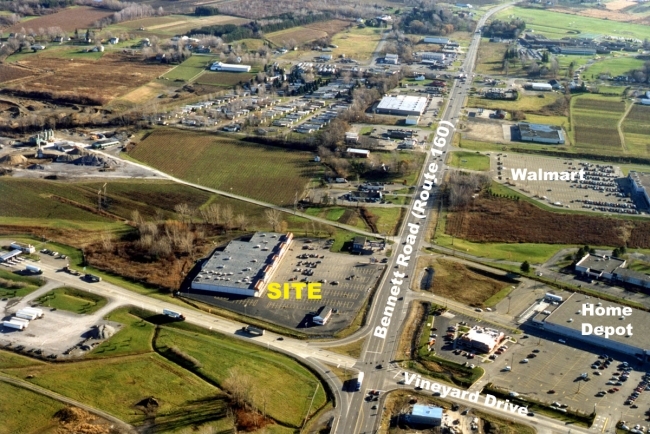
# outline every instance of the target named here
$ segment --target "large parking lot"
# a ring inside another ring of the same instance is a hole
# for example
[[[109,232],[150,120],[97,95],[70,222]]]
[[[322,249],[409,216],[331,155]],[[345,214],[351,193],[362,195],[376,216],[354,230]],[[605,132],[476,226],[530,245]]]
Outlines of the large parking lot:
[[[580,161],[561,158],[553,158],[521,154],[491,153],[490,156],[492,173],[498,182],[507,183],[517,190],[542,202],[558,208],[566,208],[584,211],[592,211],[610,214],[636,214],[636,206],[630,198],[626,197],[626,190],[627,182],[618,166],[598,165]],[[514,180],[512,170],[517,169],[526,169],[537,174],[540,169],[544,172],[568,172],[575,173],[575,181],[549,180]],[[584,180],[579,181],[579,173],[580,169],[584,170]]]
[[[321,282],[321,300],[308,300],[304,290],[302,299],[296,299],[296,292],[291,290],[289,299],[270,300],[267,290],[260,298],[234,296],[226,294],[210,294],[184,290],[182,295],[286,327],[296,329],[307,334],[331,334],[348,326],[362,307],[371,290],[375,287],[385,267],[382,263],[370,263],[370,256],[331,253],[325,241],[305,243],[305,240],[295,239],[270,282],[286,283],[299,282],[306,279],[310,282]],[[329,322],[323,326],[314,325],[312,319],[323,306],[331,307],[335,312]]]
[[[473,351],[458,344],[458,339],[445,339],[448,327],[470,327],[477,324],[487,326],[489,325],[473,317],[449,311],[435,317],[430,336],[437,335],[434,347],[437,356],[461,364],[474,364],[485,369],[485,376],[479,381],[484,385],[489,383],[551,405],[556,402],[575,410],[589,414],[595,409],[599,415],[594,425],[604,425],[606,419],[610,426],[623,419],[630,427],[639,424],[650,430],[650,417],[646,414],[650,409],[650,390],[646,390],[650,382],[643,379],[648,369],[634,359],[576,342],[559,342],[562,338],[535,328],[523,327],[524,334],[512,335],[512,339],[504,343],[508,348],[494,360],[490,360],[481,355],[470,358],[469,353]],[[605,354],[612,360],[605,366]],[[587,373],[587,380],[581,377]],[[627,369],[622,363],[628,363]],[[639,394],[634,398],[633,393]]]

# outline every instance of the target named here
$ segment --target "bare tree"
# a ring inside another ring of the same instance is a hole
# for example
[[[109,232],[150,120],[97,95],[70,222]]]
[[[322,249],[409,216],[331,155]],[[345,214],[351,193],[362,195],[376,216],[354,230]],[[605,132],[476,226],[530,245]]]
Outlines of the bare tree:
[[[193,211],[190,206],[186,203],[182,203],[175,205],[174,209],[176,213],[180,215],[181,217],[181,221],[186,222],[186,220],[190,220],[193,213]]]
[[[113,250],[112,234],[108,232],[103,232],[102,235],[102,244],[104,251],[109,252]]]
[[[270,209],[265,211],[265,215],[269,224],[272,228],[273,231],[278,232],[280,231],[280,226],[282,219],[282,214],[280,210],[274,209]]]
[[[231,205],[227,205],[222,212],[221,216],[223,221],[224,229],[227,231],[231,229],[232,229],[234,216],[233,209]]]
[[[235,225],[241,230],[246,230],[247,228],[248,223],[248,219],[245,214],[241,213],[235,217],[234,222],[235,220]]]

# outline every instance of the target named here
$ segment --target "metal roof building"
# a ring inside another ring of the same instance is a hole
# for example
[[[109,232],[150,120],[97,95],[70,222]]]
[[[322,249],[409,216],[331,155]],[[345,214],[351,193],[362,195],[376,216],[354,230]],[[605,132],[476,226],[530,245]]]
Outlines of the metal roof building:
[[[650,174],[641,172],[629,171],[628,178],[630,182],[630,185],[634,193],[643,197],[646,203],[646,206],[650,206],[650,197],[649,193],[650,187]]]
[[[440,426],[442,422],[443,414],[442,408],[427,405],[415,404],[412,409],[411,413],[407,415],[407,420],[411,423],[432,426]]]
[[[396,96],[387,96],[383,98],[377,106],[376,113],[385,114],[389,114],[406,116],[415,115],[422,115],[426,108],[428,101],[426,97],[422,97],[402,95]]]
[[[623,317],[617,315],[587,316],[582,315],[583,304],[591,304],[595,307],[607,309],[622,309],[626,307],[616,303],[577,293],[573,293],[563,302],[557,306],[549,305],[542,311],[531,317],[533,325],[571,340],[579,341],[597,347],[599,352],[603,349],[633,356],[645,362],[650,362],[650,334],[644,332],[644,325],[648,324],[650,317],[647,312],[631,308],[631,315]],[[629,324],[633,325],[632,334],[612,335],[607,338],[603,335],[583,334],[583,326],[586,322],[594,327],[598,326],[609,327],[624,327]]]
[[[210,258],[203,265],[201,270],[191,283],[191,288],[195,290],[259,297],[264,293],[267,284],[281,260],[288,250],[293,237],[292,233],[283,234],[273,233],[256,233],[247,241],[237,240],[231,241],[223,251],[215,251]]]
[[[557,126],[540,124],[520,123],[519,122],[518,127],[520,134],[520,139],[523,141],[551,144],[564,144],[565,142],[564,133],[561,127]]]
[[[449,40],[448,38],[440,37],[428,36],[423,39],[422,42],[429,44],[437,44],[444,45],[448,44]]]

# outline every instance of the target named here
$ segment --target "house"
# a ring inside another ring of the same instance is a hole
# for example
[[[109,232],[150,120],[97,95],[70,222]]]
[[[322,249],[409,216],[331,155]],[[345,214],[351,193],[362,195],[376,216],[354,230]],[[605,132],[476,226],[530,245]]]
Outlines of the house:
[[[46,49],[46,46],[38,44],[35,44],[30,47],[34,52]]]
[[[119,37],[114,37],[110,38],[108,42],[110,43],[108,44],[114,45],[119,43]]]

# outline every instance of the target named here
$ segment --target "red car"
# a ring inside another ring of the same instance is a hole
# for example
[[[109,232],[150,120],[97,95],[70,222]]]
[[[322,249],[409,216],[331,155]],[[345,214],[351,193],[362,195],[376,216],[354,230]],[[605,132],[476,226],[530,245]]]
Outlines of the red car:
[[[614,391],[617,392],[621,389],[618,388],[613,388]]]
[[[609,393],[614,393],[617,391],[613,389],[609,389],[608,392]]]

